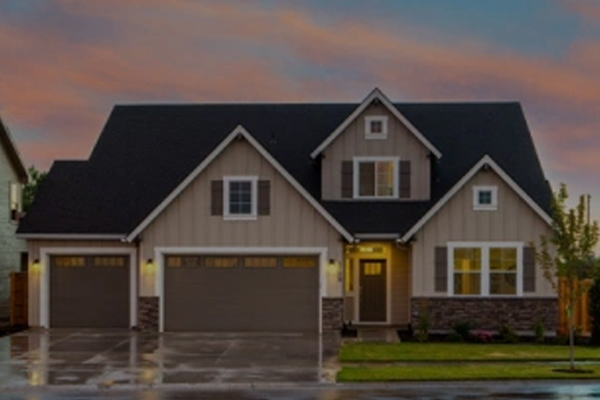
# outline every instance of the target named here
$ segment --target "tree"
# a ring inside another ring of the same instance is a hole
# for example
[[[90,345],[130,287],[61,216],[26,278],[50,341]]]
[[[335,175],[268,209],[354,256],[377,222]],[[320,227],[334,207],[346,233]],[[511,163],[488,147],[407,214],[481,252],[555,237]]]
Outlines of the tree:
[[[47,174],[48,173],[37,170],[34,166],[30,166],[27,171],[29,176],[29,180],[23,187],[23,191],[22,195],[23,199],[23,211],[27,211],[31,205],[39,189]]]
[[[590,222],[585,196],[580,196],[578,205],[574,208],[568,208],[566,203],[569,196],[565,185],[561,184],[558,192],[553,194],[552,203],[552,231],[549,237],[541,236],[539,249],[534,246],[536,259],[543,269],[544,275],[551,283],[554,288],[558,290],[561,280],[565,286],[566,298],[566,311],[568,320],[570,355],[570,371],[575,370],[574,363],[574,306],[589,289],[598,269],[598,262],[594,255],[594,249],[599,239],[599,229],[597,221]]]

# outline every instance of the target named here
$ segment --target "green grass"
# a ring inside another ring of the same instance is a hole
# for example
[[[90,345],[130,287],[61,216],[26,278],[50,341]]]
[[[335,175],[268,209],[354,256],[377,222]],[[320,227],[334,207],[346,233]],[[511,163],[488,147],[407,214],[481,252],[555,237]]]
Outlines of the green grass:
[[[518,344],[477,344],[455,343],[368,343],[364,342],[346,344],[340,349],[339,360],[343,362],[412,362],[435,361],[486,361],[490,362],[499,361],[567,361],[569,356],[569,346],[555,345]],[[600,347],[587,347],[577,346],[575,350],[575,360],[580,361],[600,361]]]
[[[460,380],[520,380],[543,379],[600,379],[600,365],[586,365],[580,368],[593,371],[590,373],[574,373],[556,372],[552,369],[561,368],[567,368],[567,365],[547,365],[510,363],[498,364],[479,364],[442,365],[438,364],[422,365],[397,365],[387,366],[381,365],[353,367],[343,367],[338,373],[337,382],[379,382],[402,381],[437,381]]]

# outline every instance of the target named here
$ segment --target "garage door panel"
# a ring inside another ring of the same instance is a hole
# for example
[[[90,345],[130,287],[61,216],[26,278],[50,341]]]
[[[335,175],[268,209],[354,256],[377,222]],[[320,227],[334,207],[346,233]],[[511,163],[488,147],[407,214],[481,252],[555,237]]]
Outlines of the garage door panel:
[[[166,268],[165,279],[165,326],[166,330],[249,331],[316,331],[318,327],[318,268],[283,268],[280,261],[277,267],[228,267],[214,268],[197,266],[189,267]]]
[[[102,264],[97,267],[97,260],[92,256],[81,257],[56,256],[51,258],[50,286],[50,323],[52,327],[129,327],[129,321],[130,284],[128,257],[115,256],[111,257],[121,262],[117,264]],[[110,261],[111,256],[102,256],[101,261]],[[69,258],[79,260],[70,263]]]

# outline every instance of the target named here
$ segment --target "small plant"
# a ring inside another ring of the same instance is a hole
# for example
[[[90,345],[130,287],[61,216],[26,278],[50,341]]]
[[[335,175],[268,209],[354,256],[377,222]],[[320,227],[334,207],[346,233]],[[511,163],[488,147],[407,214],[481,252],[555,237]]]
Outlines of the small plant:
[[[543,323],[541,319],[539,317],[533,327],[535,344],[536,343],[543,343],[545,339],[545,328]]]
[[[417,329],[417,334],[416,334],[418,342],[425,342],[428,340],[431,323],[430,318],[429,311],[425,309],[422,309],[419,315],[419,319]]]
[[[498,331],[499,340],[503,343],[518,343],[518,337],[511,326],[507,324],[502,324]]]
[[[455,323],[453,328],[456,334],[463,340],[460,341],[467,341],[470,339],[471,335],[471,324],[468,320],[463,322],[459,322]]]
[[[476,342],[481,343],[489,343],[491,342],[493,338],[494,332],[485,330],[473,330],[471,333],[472,337],[474,338]]]

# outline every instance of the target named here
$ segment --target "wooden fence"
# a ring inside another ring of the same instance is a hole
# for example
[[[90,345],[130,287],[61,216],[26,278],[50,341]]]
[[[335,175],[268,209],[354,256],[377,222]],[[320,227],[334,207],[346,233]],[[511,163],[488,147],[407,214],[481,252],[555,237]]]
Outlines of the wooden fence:
[[[10,322],[11,326],[28,326],[28,279],[27,272],[11,272],[10,277]]]
[[[579,330],[582,335],[587,335],[591,334],[591,320],[589,314],[589,297],[587,292],[580,297],[579,301],[575,304],[574,315],[574,326]],[[566,310],[566,307],[568,295],[568,289],[565,281],[561,280],[559,283],[559,297],[558,308],[559,306],[558,334],[563,335],[568,335],[568,318]]]

